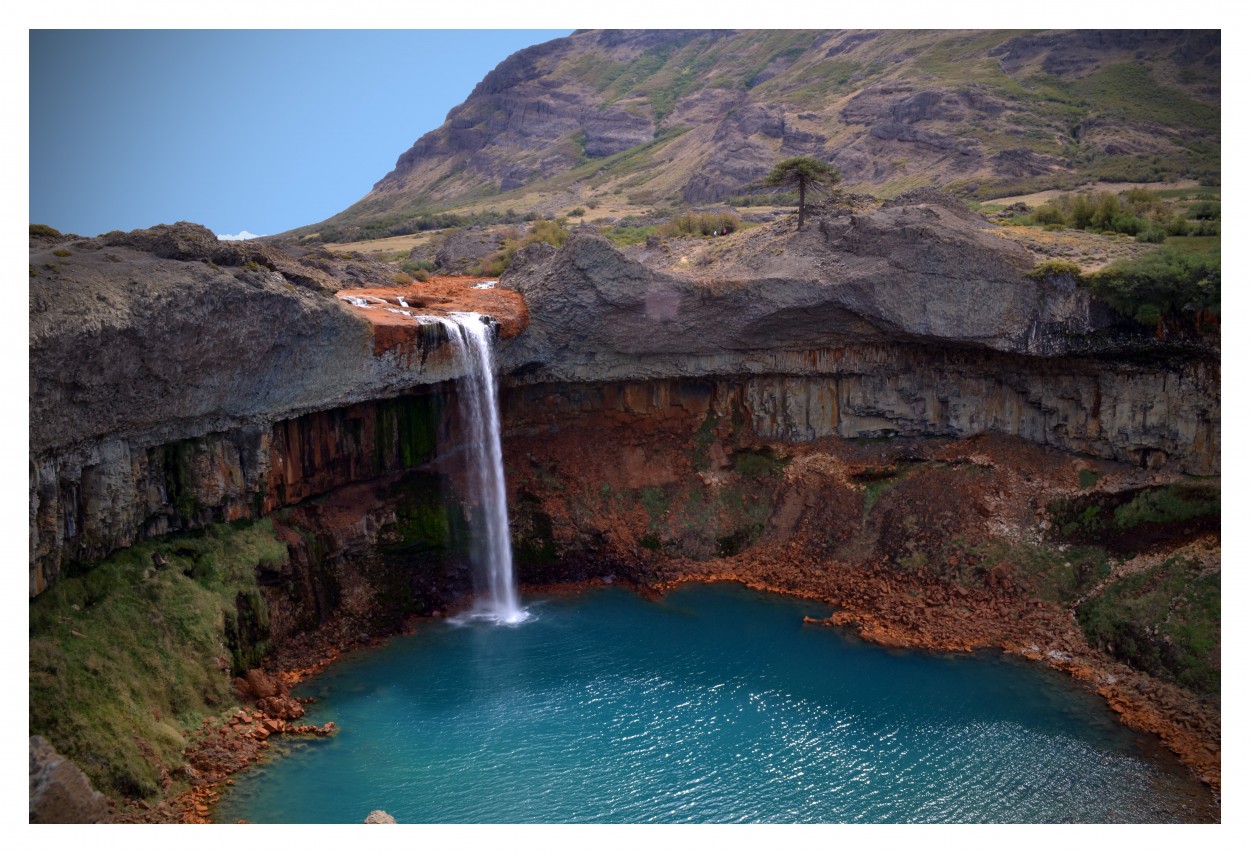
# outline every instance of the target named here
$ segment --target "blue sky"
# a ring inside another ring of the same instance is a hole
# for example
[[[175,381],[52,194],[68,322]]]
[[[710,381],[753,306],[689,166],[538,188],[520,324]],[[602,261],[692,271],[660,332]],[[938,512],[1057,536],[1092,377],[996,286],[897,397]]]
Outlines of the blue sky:
[[[319,221],[360,200],[418,137],[440,125],[451,108],[463,101],[481,78],[515,50],[568,34],[572,30],[299,30],[31,30],[30,35],[30,220],[87,236],[181,220],[200,222],[219,234],[271,234]]]

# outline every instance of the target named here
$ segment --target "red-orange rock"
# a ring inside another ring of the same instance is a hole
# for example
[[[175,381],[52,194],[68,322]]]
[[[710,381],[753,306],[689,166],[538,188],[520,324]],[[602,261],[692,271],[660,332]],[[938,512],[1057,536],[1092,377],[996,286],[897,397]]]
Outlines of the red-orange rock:
[[[249,692],[259,700],[279,694],[279,686],[273,679],[261,670],[253,669],[247,672],[245,676]]]

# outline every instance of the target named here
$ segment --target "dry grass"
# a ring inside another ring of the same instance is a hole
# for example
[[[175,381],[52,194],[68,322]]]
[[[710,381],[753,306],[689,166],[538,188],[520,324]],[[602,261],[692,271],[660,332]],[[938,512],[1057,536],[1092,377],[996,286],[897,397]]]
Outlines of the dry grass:
[[[1045,203],[1058,196],[1065,194],[1076,195],[1082,193],[1098,193],[1102,192],[1119,193],[1140,187],[1154,191],[1196,188],[1200,186],[1199,182],[1192,180],[1180,181],[1145,183],[1092,183],[1081,186],[1074,190],[1051,189],[1028,194],[986,200],[984,204],[1002,205],[1006,206],[1017,203],[1023,203],[1032,207]]]
[[[1048,231],[1036,227],[1007,225],[998,227],[994,233],[1003,238],[1018,243],[1033,253],[1035,260],[1039,262],[1049,259],[1061,258],[1077,264],[1083,273],[1089,273],[1099,269],[1112,261],[1124,258],[1136,258],[1146,254],[1158,247],[1151,244],[1136,242],[1131,236],[1097,234],[1071,229]]]
[[[352,251],[366,254],[380,252],[387,254],[410,251],[417,246],[427,243],[443,231],[428,231],[415,234],[403,235],[378,239],[342,243],[326,244],[326,248],[335,251]]]

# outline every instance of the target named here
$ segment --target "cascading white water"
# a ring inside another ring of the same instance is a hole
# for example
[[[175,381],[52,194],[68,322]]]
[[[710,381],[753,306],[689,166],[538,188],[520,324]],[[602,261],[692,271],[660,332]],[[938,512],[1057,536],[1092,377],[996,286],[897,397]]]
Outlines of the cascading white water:
[[[523,621],[528,614],[520,607],[513,574],[504,474],[499,428],[497,388],[490,328],[482,314],[454,311],[447,317],[439,318],[460,361],[465,367],[465,374],[458,384],[458,396],[467,439],[467,460],[471,497],[482,509],[484,536],[474,538],[472,550],[476,569],[483,582],[475,615],[511,624]]]

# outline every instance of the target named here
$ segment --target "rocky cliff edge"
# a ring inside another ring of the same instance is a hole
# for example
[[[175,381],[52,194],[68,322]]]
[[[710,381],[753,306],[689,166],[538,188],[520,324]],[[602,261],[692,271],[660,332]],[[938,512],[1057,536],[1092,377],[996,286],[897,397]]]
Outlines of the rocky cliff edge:
[[[524,294],[533,318],[529,331],[503,348],[507,368],[538,380],[585,381],[770,372],[805,372],[778,355],[864,344],[930,344],[1034,355],[1065,355],[1070,337],[1090,333],[1107,321],[1072,280],[1040,283],[1026,275],[1035,263],[1029,251],[1001,237],[982,219],[955,200],[932,193],[871,209],[833,208],[797,233],[791,222],[766,225],[717,238],[658,241],[628,252],[618,250],[591,228],[578,229],[559,252],[540,244],[519,253],[501,283]]]
[[[355,256],[247,243],[219,242],[209,230],[188,222],[125,233],[115,232],[91,239],[50,234],[31,237],[29,309],[30,375],[30,453],[77,451],[90,455],[101,442],[120,439],[150,445],[278,420],[361,401],[396,396],[412,386],[457,377],[460,368],[438,346],[437,335],[418,335],[420,323],[404,316],[410,328],[401,336],[370,317],[392,315],[361,310],[335,295],[344,287],[363,294],[368,286],[395,289],[395,269]],[[523,305],[518,305],[512,325],[524,324]],[[507,314],[510,307],[501,304],[494,313]],[[392,293],[388,307],[400,308]]]

